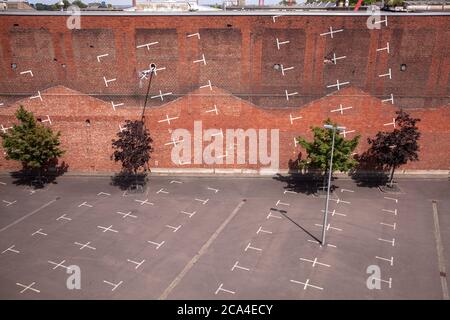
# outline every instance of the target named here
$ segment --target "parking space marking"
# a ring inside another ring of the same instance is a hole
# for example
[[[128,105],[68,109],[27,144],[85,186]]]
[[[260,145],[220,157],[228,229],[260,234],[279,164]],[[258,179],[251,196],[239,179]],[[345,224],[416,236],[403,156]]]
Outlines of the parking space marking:
[[[13,245],[3,251],[2,254],[7,252],[10,251],[16,253],[20,253],[20,251],[13,249],[15,246],[16,245]]]
[[[395,201],[397,203],[398,203],[398,199],[389,197],[384,197],[384,199]]]
[[[12,202],[6,200],[2,200],[2,202],[7,203],[6,207],[8,207],[13,204],[17,202],[17,200],[12,201]]]
[[[387,212],[392,214],[397,215],[397,209],[391,210],[386,209],[382,209],[383,212]]]
[[[178,184],[182,184],[183,182],[175,180],[171,180],[170,183],[171,184],[175,183]]]
[[[85,247],[90,249],[92,250],[96,250],[96,248],[91,246],[90,245],[91,242],[88,242],[84,244],[77,242],[75,242],[73,243],[80,246],[80,250],[84,249]]]
[[[58,263],[51,261],[49,261],[47,262],[53,265],[54,265],[53,270],[58,269],[56,268],[61,267],[67,269],[68,269],[68,267],[63,265],[64,262],[65,264],[66,260],[63,260],[59,263]]]
[[[160,242],[162,243],[158,243],[151,241],[146,241],[149,243],[156,245],[156,249],[158,250],[165,242],[165,241]]]
[[[289,193],[294,194],[298,194],[296,192],[287,190],[286,191],[285,189],[283,194]]]
[[[342,203],[346,204],[350,204],[352,202],[342,200],[338,198],[336,199],[331,198],[328,200],[335,201],[336,201],[337,204]]]
[[[328,211],[328,213],[332,215],[332,216],[337,215],[346,217],[348,215],[340,213],[339,213],[335,211],[335,209],[332,211]],[[325,212],[326,211],[322,209],[321,212]]]
[[[391,287],[392,289],[392,278],[389,278],[389,280],[384,280],[380,278],[374,278],[372,279],[377,280],[381,282],[388,283],[390,289]]]
[[[273,234],[272,233],[271,231],[267,231],[261,228],[263,227],[261,225],[256,233],[257,234],[259,234],[261,232],[269,234]]]
[[[379,223],[382,225],[388,226],[392,228],[394,229],[392,230],[396,230],[396,223],[394,222],[393,224],[389,224],[381,222]]]
[[[269,210],[269,212],[266,218],[267,219],[268,219],[272,217],[275,218],[282,219],[282,217],[280,216],[274,215],[273,216]]]
[[[247,203],[245,199],[240,202],[214,233],[211,236],[205,243],[198,252],[186,265],[183,269],[171,283],[164,291],[158,299],[161,300],[166,299],[170,293],[178,284],[188,272],[195,264],[206,251],[222,231],[228,224],[236,215],[244,204]]]
[[[394,245],[395,247],[395,238],[391,239],[393,240],[388,240],[380,238],[378,238],[378,240],[391,243],[393,247]]]
[[[239,261],[236,261],[232,268],[231,267],[231,271],[234,271],[235,268],[241,269],[246,271],[250,271],[250,269],[248,268],[243,267],[238,265]]]
[[[223,283],[221,283],[215,293],[215,295],[217,295],[219,291],[223,291],[231,294],[235,294],[235,292],[230,290],[224,289],[223,288]]]
[[[104,192],[100,192],[96,195],[103,195],[110,196],[111,194]]]
[[[104,280],[103,281],[103,282],[108,284],[112,286],[113,287],[111,291],[113,291],[123,283],[123,281],[118,282],[120,283],[115,284],[111,282]]]
[[[7,185],[7,183],[3,182],[0,181],[0,185]]]
[[[307,282],[302,282],[294,280],[290,280],[290,282],[291,282],[304,285],[304,288],[302,289],[306,290],[308,286],[309,287],[310,287],[320,290],[324,290],[322,289],[324,288],[313,285],[309,284],[310,279],[309,278],[305,281]]]
[[[143,200],[139,200],[135,199],[135,201],[140,203],[140,205],[148,204],[149,205],[154,205],[154,203],[148,202],[148,199]]]
[[[390,259],[385,258],[377,256],[374,257],[381,260],[387,261],[389,262],[392,267],[393,265],[394,258],[392,255]]]
[[[177,226],[179,227],[175,227],[170,225],[166,225],[166,227],[173,229],[173,232],[177,232],[181,227],[182,225]]]
[[[17,283],[15,284],[24,288],[22,291],[20,291],[21,294],[27,290],[31,290],[37,293],[40,293],[40,290],[33,288],[33,286],[34,284],[35,286],[36,282],[32,282],[31,284],[27,286],[19,283]]]
[[[46,236],[49,235],[40,231],[44,230],[42,228],[38,230],[31,234],[33,236],[36,234],[38,234]]]
[[[68,217],[66,217],[66,214],[61,215],[60,217],[56,218],[56,221],[58,221],[62,219],[65,220],[71,221],[72,219]]]
[[[348,192],[353,193],[354,191],[353,190],[345,189],[341,189],[341,193],[344,192]]]
[[[251,242],[250,241],[244,251],[247,251],[249,249],[253,249],[253,250],[261,252],[262,250],[262,249],[254,247],[251,246]]]
[[[281,200],[278,200],[276,204],[277,207],[279,205],[290,206],[290,204],[281,202]]]
[[[169,192],[165,190],[163,189],[165,188],[162,188],[156,192],[157,194],[161,193],[168,194]]]
[[[127,261],[132,263],[136,265],[135,269],[138,269],[145,261],[145,259],[140,262],[132,261],[134,260],[127,259]]]
[[[326,230],[329,231],[329,229],[335,230],[338,231],[342,231],[342,229],[334,227],[333,226],[332,228],[330,223],[326,226]],[[323,225],[321,224],[315,224],[316,226],[323,227]]]
[[[96,226],[99,228],[104,230],[101,232],[105,232],[109,231],[113,232],[118,233],[118,231],[113,229],[112,230],[113,225],[108,226],[110,227]]]
[[[121,212],[117,212],[117,213],[122,215],[123,216],[122,218],[130,217],[133,218],[137,218],[137,216],[131,214],[131,211],[130,211],[126,213]]]
[[[326,266],[324,267],[330,267],[330,265],[318,262],[317,259],[317,257],[315,257],[314,260],[307,259],[303,258],[300,258],[301,261],[311,262],[312,263],[312,267],[315,267],[316,263],[318,265]]]
[[[194,199],[197,201],[202,202],[203,206],[204,205],[210,200],[208,199],[204,200],[196,198]]]
[[[189,216],[189,218],[193,218],[191,217],[196,214],[196,211],[190,212],[182,211],[180,212]]]
[[[215,192],[215,193],[219,192],[219,189],[211,188],[212,187],[207,187],[207,189]]]
[[[322,247],[322,244],[318,241],[313,240],[309,239],[308,238],[308,242],[310,242],[314,243],[319,244],[320,247]],[[327,246],[335,248],[337,248],[337,246],[332,244],[327,243]]]
[[[93,207],[93,206],[88,204],[87,202],[84,202],[79,205],[77,206],[79,207],[84,206],[89,207]]]

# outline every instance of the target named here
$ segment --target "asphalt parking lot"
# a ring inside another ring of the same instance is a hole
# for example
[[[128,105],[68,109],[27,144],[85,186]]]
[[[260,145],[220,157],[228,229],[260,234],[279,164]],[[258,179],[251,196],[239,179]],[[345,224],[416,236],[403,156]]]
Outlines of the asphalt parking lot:
[[[361,186],[349,179],[337,179],[330,204],[326,247],[319,244],[323,221],[324,197],[288,187],[286,183],[273,178],[189,177],[151,177],[143,193],[130,194],[111,184],[109,177],[59,177],[56,183],[37,190],[15,184],[10,176],[0,176],[0,299],[443,299],[448,281],[442,270],[450,271],[450,182],[444,179],[400,180],[401,194],[386,194],[373,187]],[[81,289],[67,289],[68,266],[79,266],[81,274]],[[369,265],[380,270],[372,279],[380,288],[368,289]],[[442,253],[438,254],[439,241],[443,247]],[[437,226],[441,234],[437,238]]]

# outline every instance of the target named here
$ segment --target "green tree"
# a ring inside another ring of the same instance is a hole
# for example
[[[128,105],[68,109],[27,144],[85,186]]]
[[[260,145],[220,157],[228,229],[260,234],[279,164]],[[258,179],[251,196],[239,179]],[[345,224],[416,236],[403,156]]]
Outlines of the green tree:
[[[421,119],[412,118],[409,114],[402,110],[396,112],[397,116],[395,120],[396,128],[391,132],[378,132],[374,139],[368,138],[368,142],[370,146],[368,153],[368,157],[384,168],[390,170],[389,179],[389,186],[393,188],[393,180],[395,169],[409,161],[416,161],[420,158],[418,156],[419,146],[418,141],[421,135],[416,124]]]
[[[297,142],[305,149],[307,154],[306,158],[299,161],[299,168],[304,169],[318,169],[325,174],[328,169],[331,153],[333,130],[320,127],[311,127],[313,134],[313,140],[310,142],[300,136],[296,138]],[[332,172],[336,171],[347,172],[356,166],[358,163],[352,156],[353,151],[355,150],[359,142],[360,136],[358,135],[351,140],[347,140],[336,131]],[[335,126],[337,124],[333,124],[329,118],[323,123]]]
[[[289,1],[290,0],[283,0],[279,2],[279,6],[280,5],[286,6],[290,4]],[[294,0],[292,0],[291,3],[291,5],[295,5],[298,3]]]
[[[40,123],[37,123],[32,112],[26,111],[21,105],[14,115],[21,122],[18,125],[14,124],[12,128],[4,133],[0,134],[2,141],[2,145],[6,152],[6,159],[21,161],[25,169],[30,168],[38,172],[38,181],[41,182],[42,169],[46,166],[53,160],[63,155],[65,151],[60,149],[60,132],[54,134],[52,130]]]
[[[78,6],[80,8],[86,8],[89,6],[87,5],[80,0],[76,0],[72,2],[72,5]]]

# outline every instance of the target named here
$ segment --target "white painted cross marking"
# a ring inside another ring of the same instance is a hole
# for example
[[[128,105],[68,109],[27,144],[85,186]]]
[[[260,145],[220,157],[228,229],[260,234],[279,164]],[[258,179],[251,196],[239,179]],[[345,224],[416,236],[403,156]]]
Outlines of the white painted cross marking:
[[[342,200],[338,198],[336,199],[331,198],[328,200],[335,201],[336,201],[337,204],[342,203],[349,204],[352,202]]]
[[[32,70],[28,70],[26,71],[20,72],[21,75],[26,74],[27,74],[27,73],[31,75],[32,78],[34,76],[32,72]]]
[[[393,240],[388,240],[380,238],[378,238],[378,240],[391,243],[392,246],[395,246],[395,238],[391,239]]]
[[[382,209],[382,211],[387,212],[392,214],[397,215],[397,209],[391,210],[386,209]]]
[[[385,258],[377,256],[375,256],[375,258],[386,261],[390,262],[390,265],[393,266],[393,262],[394,258],[392,255],[390,259]]]
[[[160,42],[150,42],[152,43],[148,43],[141,45],[139,45],[135,48],[138,48],[147,47],[147,50],[150,50],[150,46],[158,44]]]
[[[138,269],[145,261],[145,259],[140,262],[132,261],[134,260],[127,259],[127,261],[132,263],[136,264],[135,270],[136,269]]]
[[[329,30],[331,31],[324,33],[320,34],[320,36],[322,36],[330,34],[331,38],[333,38],[333,34],[336,33],[342,32],[343,30],[344,29],[332,30],[334,29],[330,26]]]
[[[395,118],[393,118],[391,123],[386,123],[382,125],[386,126],[393,125],[394,129],[396,127],[396,123]]]
[[[302,282],[294,280],[290,280],[290,282],[291,282],[304,285],[304,290],[308,289],[307,288],[307,287],[311,287],[319,290],[323,290],[323,288],[313,285],[309,284],[310,279],[307,279],[306,282]]]
[[[105,84],[106,87],[108,87],[108,83],[111,82],[117,81],[116,80],[116,78],[111,79],[107,80],[106,77],[103,77]]]
[[[292,126],[294,120],[301,119],[302,117],[303,116],[294,117],[293,118],[291,113],[290,116],[290,122]]]
[[[337,64],[337,60],[345,59],[347,57],[345,56],[336,57],[336,55],[337,54],[333,53],[333,58],[332,60],[335,65]]]
[[[212,187],[207,187],[207,189],[215,192],[216,193],[220,192],[219,191],[219,189],[211,188]]]
[[[62,215],[56,219],[58,221],[62,219],[70,221],[73,219],[70,218],[65,216],[67,215],[64,214]]]
[[[372,279],[377,280],[382,282],[387,283],[389,284],[389,288],[391,288],[392,282],[392,278],[389,278],[389,280],[385,280],[378,278],[374,278]]]
[[[248,249],[252,249],[256,251],[260,251],[261,253],[262,249],[254,247],[251,246],[251,243],[248,243],[248,244],[244,251],[247,251]]]
[[[17,200],[15,200],[11,202],[6,200],[1,200],[5,203],[7,203],[6,207],[7,207],[17,202]]]
[[[172,226],[170,225],[166,225],[166,227],[173,229],[173,232],[177,232],[182,225],[180,225],[177,227]]]
[[[344,130],[339,133],[340,134],[344,136],[345,139],[347,134],[355,132],[355,130],[350,130],[348,131],[344,129]]]
[[[212,92],[212,87],[211,82],[212,81],[208,80],[208,84],[206,85],[200,86],[200,88],[204,88],[209,87]]]
[[[335,112],[340,111],[340,112],[342,115],[344,110],[352,109],[352,107],[347,107],[343,108],[342,104],[340,104],[340,108],[338,109],[331,110],[331,112]]]
[[[196,211],[191,212],[181,211],[181,213],[188,215],[189,215],[189,219],[190,218],[197,213],[196,212]]]
[[[332,210],[334,211],[329,211],[327,212],[332,214],[333,217],[335,215],[344,216],[345,218],[346,214],[339,213],[335,211],[335,209]],[[326,211],[322,209],[321,212],[325,212]]]
[[[111,104],[114,111],[116,111],[116,107],[121,106],[125,105],[123,104],[125,103],[120,103],[116,104],[112,101],[111,100]]]
[[[288,102],[289,100],[289,96],[298,95],[298,92],[289,93],[287,92],[289,91],[285,90],[285,95]]]
[[[49,122],[51,126],[52,124],[51,120],[49,116],[50,115],[46,115],[47,119],[45,120],[40,121],[43,123],[45,122]]]
[[[36,284],[36,282],[32,282],[31,284],[27,286],[19,283],[17,283],[15,284],[24,288],[22,291],[19,292],[21,293],[25,292],[27,290],[31,290],[35,292],[40,293],[40,291],[34,288],[31,287]]]
[[[192,63],[196,63],[203,62],[204,65],[206,65],[206,60],[204,54],[202,54],[202,59],[192,61],[194,62]]]
[[[231,294],[235,294],[236,293],[230,290],[224,289],[223,288],[223,283],[222,283],[218,286],[220,287],[216,290],[215,295],[217,295],[219,291],[223,291]]]
[[[393,103],[394,105],[394,98],[392,93],[391,92],[390,98],[381,100],[383,102],[385,102],[390,101],[392,105]]]
[[[117,212],[117,213],[122,215],[123,217],[124,218],[129,217],[133,218],[137,218],[137,216],[131,214],[131,211],[130,211],[126,213],[121,212]]]
[[[349,84],[351,82],[346,81],[348,82],[344,82],[340,83],[338,79],[336,82],[336,84],[328,85],[327,84],[327,88],[337,87],[337,91],[338,89],[339,91],[341,86]]]
[[[33,99],[38,98],[42,101],[44,100],[42,99],[40,91],[38,91],[38,95],[30,97],[30,99]]]
[[[326,227],[327,232],[330,228],[331,229],[338,231],[342,231],[342,229],[334,227],[331,227],[330,222]],[[316,226],[323,227],[323,225],[321,224],[315,224]]]
[[[208,199],[204,200],[196,198],[195,200],[201,202],[202,202],[203,206],[204,205],[210,200]]]
[[[285,71],[291,70],[295,68],[293,67],[289,67],[285,68],[282,64],[281,67],[282,75],[285,76]]]
[[[200,39],[200,35],[198,32],[193,34],[188,34],[187,36],[188,38],[191,37],[197,36],[198,38],[199,39]]]
[[[204,112],[206,113],[208,113],[215,112],[217,116],[218,114],[218,110],[216,105],[214,103],[214,109],[208,110]]]
[[[385,23],[385,26],[388,26],[387,16],[385,16],[385,20],[377,21],[373,22],[374,24],[378,24]]]
[[[386,50],[388,54],[390,53],[390,49],[389,42],[387,42],[386,47],[382,48],[380,48],[376,50],[377,52]]]
[[[38,230],[31,234],[33,236],[36,234],[40,234],[45,236],[49,235],[40,231],[44,230],[42,228]]]
[[[152,96],[150,97],[151,99],[158,98],[158,97],[162,100],[160,101],[164,101],[164,96],[172,95],[172,92],[162,93],[161,89],[160,91],[159,89],[159,95]],[[166,118],[165,120],[159,121],[158,122],[168,121],[167,120]],[[177,116],[175,119],[178,118]],[[169,123],[170,125],[170,120]]]
[[[111,194],[103,192],[100,192],[96,195],[103,195],[110,196]]]
[[[111,282],[104,280],[103,281],[103,282],[108,284],[112,286],[113,287],[111,291],[113,291],[123,283],[123,281],[118,282],[120,283],[115,284]]]
[[[184,139],[180,140],[175,140],[174,136],[173,138],[172,136],[172,141],[164,144],[164,145],[168,145],[173,144],[171,145],[175,146],[179,143],[185,142],[184,141]]]
[[[13,245],[3,251],[2,254],[9,251],[16,253],[20,253],[20,251],[13,249],[15,246],[16,245]]]
[[[280,216],[274,215],[273,216],[269,210],[269,212],[266,218],[267,219],[269,219],[271,217],[281,219],[283,218]]]
[[[397,203],[398,203],[398,199],[388,197],[384,197],[384,199],[395,201]]]
[[[110,227],[96,226],[99,228],[104,230],[102,232],[110,231],[113,232],[118,233],[118,231],[113,229],[112,230],[113,225],[108,226]]]
[[[280,45],[288,44],[290,41],[279,41],[278,37],[277,39],[276,37],[276,44],[279,51],[280,49]]]
[[[160,193],[169,194],[169,192],[164,190],[164,188],[162,188],[155,193],[159,194]]]
[[[101,54],[103,55],[98,55],[97,58],[98,62],[102,62],[100,60],[100,58],[109,56],[109,54]]]
[[[0,130],[4,133],[6,133],[6,131],[13,128],[12,126],[10,127],[6,127],[6,128],[2,125],[1,124],[1,129]]]
[[[121,133],[123,130],[124,132],[125,128],[121,127],[120,123],[119,125],[119,129]]]
[[[326,266],[324,267],[330,267],[330,265],[318,262],[317,259],[317,258],[316,256],[314,260],[313,260],[302,258],[299,259],[302,261],[310,262],[312,263],[312,267],[315,267],[316,263],[318,265]]]
[[[94,207],[91,205],[87,204],[87,202],[84,202],[79,205],[78,206],[78,207],[85,206],[90,207]]]
[[[396,230],[396,223],[394,222],[393,224],[389,224],[381,222],[379,223],[382,225],[388,226],[392,228],[394,229],[392,230]]]
[[[261,232],[271,234],[273,233],[271,231],[267,231],[261,228],[263,227],[261,225],[256,233],[257,234],[259,234]]]
[[[277,207],[279,205],[290,206],[290,204],[281,202],[281,200],[278,200],[276,204]]]
[[[53,270],[58,269],[56,268],[61,267],[67,269],[68,269],[68,267],[63,265],[64,262],[65,264],[66,260],[64,260],[59,263],[54,262],[52,261],[48,261],[48,263],[55,265],[53,268]]]
[[[140,203],[140,205],[148,204],[149,205],[154,205],[154,203],[148,202],[148,199],[143,200],[139,200],[135,199],[135,201]]]
[[[379,77],[384,77],[388,76],[390,80],[391,79],[392,79],[391,69],[390,67],[388,73],[379,75]]]
[[[170,126],[170,121],[173,120],[177,119],[180,117],[175,117],[169,118],[168,114],[167,116],[166,114],[166,119],[159,120],[158,123],[165,122],[167,122]]]
[[[156,249],[158,250],[165,242],[165,241],[160,242],[162,243],[158,243],[151,241],[146,241],[149,243],[156,245]]]
[[[276,21],[276,18],[278,18],[282,16],[283,15],[274,15],[276,16],[272,16],[273,23],[277,22]]]
[[[91,246],[90,245],[91,242],[88,242],[84,244],[77,242],[75,242],[73,243],[80,246],[80,250],[85,249],[83,248],[88,248],[92,250],[96,250],[96,248]]]
[[[250,269],[248,268],[243,267],[238,265],[239,261],[236,261],[232,268],[231,267],[231,271],[234,271],[235,268],[241,269],[246,271],[250,271]]]

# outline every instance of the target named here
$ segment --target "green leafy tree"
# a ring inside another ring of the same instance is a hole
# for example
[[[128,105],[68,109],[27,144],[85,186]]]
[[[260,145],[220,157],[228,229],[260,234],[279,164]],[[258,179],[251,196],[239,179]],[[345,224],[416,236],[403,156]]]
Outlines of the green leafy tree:
[[[143,121],[134,120],[136,121],[127,120],[124,129],[116,134],[119,139],[112,139],[112,146],[114,150],[113,155],[110,157],[116,162],[120,161],[122,164],[122,170],[127,173],[134,173],[137,179],[138,170],[142,169],[145,173],[147,170],[147,164],[150,159],[150,154],[153,150],[151,144],[153,141],[148,131],[145,127]]]
[[[294,0],[292,0],[290,4],[289,1],[290,0],[283,0],[279,2],[279,5],[287,6],[288,5],[295,5],[298,3]]]
[[[26,111],[22,105],[14,114],[21,124],[14,124],[12,128],[4,133],[0,134],[2,141],[2,145],[6,152],[6,159],[21,161],[25,169],[30,168],[37,171],[39,183],[41,180],[42,169],[46,166],[53,160],[63,155],[65,151],[60,149],[60,131],[55,134],[51,129],[36,121],[32,112]]]
[[[86,8],[89,6],[87,5],[80,0],[76,0],[72,2],[72,5],[78,6],[80,8]]]
[[[313,140],[310,142],[300,136],[296,138],[297,142],[306,150],[307,157],[299,161],[299,167],[302,169],[318,169],[325,174],[329,168],[329,164],[331,153],[333,130],[320,127],[311,127],[313,134]],[[355,150],[359,142],[360,136],[358,135],[351,140],[347,140],[336,131],[332,172],[336,171],[347,172],[355,167],[358,163],[352,156],[353,151]],[[329,118],[323,123],[335,126],[337,124],[333,124]]]
[[[397,116],[395,120],[396,128],[391,132],[378,132],[374,139],[368,138],[368,142],[370,146],[368,153],[368,157],[382,167],[390,171],[389,178],[389,186],[393,188],[393,180],[395,169],[409,161],[416,161],[420,158],[418,156],[419,146],[418,141],[421,135],[416,124],[421,119],[412,118],[409,114],[402,110],[396,112]]]

